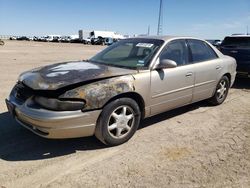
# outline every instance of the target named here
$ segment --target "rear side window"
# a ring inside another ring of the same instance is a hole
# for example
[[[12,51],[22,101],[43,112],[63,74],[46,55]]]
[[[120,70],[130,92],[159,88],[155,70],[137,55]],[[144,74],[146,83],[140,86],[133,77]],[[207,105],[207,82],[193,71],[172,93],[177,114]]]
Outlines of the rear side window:
[[[191,50],[192,60],[193,63],[205,61],[212,60],[218,58],[217,54],[215,53],[213,49],[204,42],[203,41],[195,40],[191,40],[193,39],[189,40],[188,41],[189,45]]]
[[[223,41],[222,46],[239,46],[246,47],[250,47],[250,37],[226,37]]]

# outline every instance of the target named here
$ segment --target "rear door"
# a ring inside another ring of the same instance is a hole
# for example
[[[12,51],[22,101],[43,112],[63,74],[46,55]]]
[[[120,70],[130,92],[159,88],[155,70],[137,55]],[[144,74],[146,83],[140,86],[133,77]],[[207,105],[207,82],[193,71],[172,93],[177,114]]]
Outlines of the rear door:
[[[191,63],[193,64],[195,75],[195,82],[192,102],[200,101],[201,100],[206,99],[212,96],[214,92],[219,78],[218,77],[219,73],[223,67],[222,66],[220,62],[220,60],[215,52],[208,44],[203,41],[194,39],[188,39],[187,41],[190,49],[191,57]]]

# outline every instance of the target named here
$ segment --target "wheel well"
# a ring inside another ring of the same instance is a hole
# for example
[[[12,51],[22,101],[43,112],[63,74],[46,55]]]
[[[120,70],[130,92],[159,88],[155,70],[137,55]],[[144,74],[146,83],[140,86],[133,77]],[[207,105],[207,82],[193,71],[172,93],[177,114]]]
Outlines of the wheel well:
[[[227,74],[222,75],[228,77],[229,81],[229,85],[231,86],[231,77],[230,73],[225,73]]]
[[[112,98],[107,102],[106,103],[104,106],[105,106],[111,102],[117,99],[122,98],[130,98],[136,101],[140,109],[141,113],[141,118],[143,119],[145,115],[145,103],[142,97],[142,96],[137,93],[133,92],[130,92],[126,93],[120,94]]]

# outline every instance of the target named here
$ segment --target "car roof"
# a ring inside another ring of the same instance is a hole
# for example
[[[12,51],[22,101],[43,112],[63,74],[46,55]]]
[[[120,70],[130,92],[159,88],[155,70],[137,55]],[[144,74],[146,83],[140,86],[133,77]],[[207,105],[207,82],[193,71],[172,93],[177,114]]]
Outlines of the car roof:
[[[250,35],[231,35],[233,36],[228,36],[226,37],[233,38],[238,37],[236,38],[241,37],[250,37]]]
[[[167,41],[175,39],[193,39],[205,41],[205,40],[193,37],[187,36],[174,36],[167,35],[163,36],[139,36],[134,38],[140,38],[151,39],[155,39]]]
[[[172,40],[181,39],[193,39],[202,41],[206,43],[216,52],[219,57],[225,56],[219,51],[218,49],[208,42],[206,40],[193,37],[187,36],[173,36],[167,35],[165,36],[144,36],[134,37],[137,38],[152,39],[165,40],[163,41],[168,42]]]

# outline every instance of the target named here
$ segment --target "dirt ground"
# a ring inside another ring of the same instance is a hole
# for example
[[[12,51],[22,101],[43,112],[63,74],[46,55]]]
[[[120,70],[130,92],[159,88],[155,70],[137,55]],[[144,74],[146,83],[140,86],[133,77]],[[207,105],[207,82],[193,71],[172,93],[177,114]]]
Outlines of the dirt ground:
[[[19,74],[24,71],[36,67],[57,62],[84,59],[88,58],[105,47],[97,46],[85,46],[81,44],[65,44],[10,41],[6,41],[6,45],[0,47],[0,183],[0,187],[21,187],[25,188],[30,187],[172,187],[237,187],[245,188],[250,187],[250,80],[238,79],[231,90],[225,103],[219,106],[210,106],[205,102],[201,102],[158,115],[143,121],[139,129],[130,141],[118,147],[107,148],[94,137],[64,140],[49,140],[41,138],[23,128],[14,121],[7,112],[4,101],[16,81]]]

